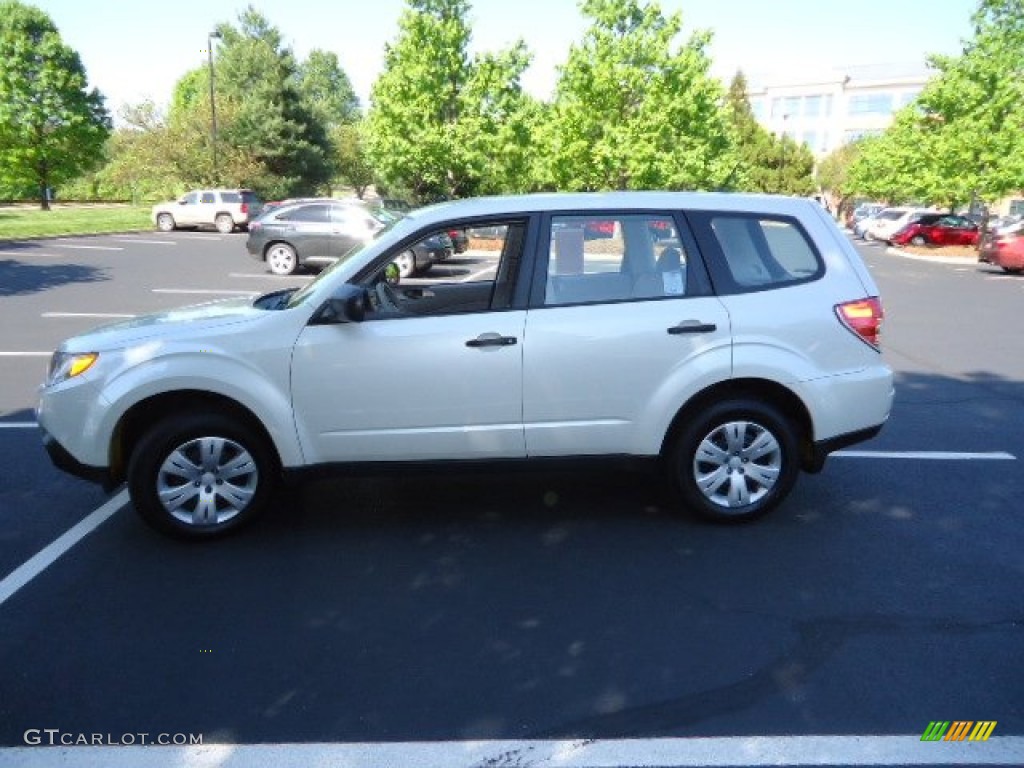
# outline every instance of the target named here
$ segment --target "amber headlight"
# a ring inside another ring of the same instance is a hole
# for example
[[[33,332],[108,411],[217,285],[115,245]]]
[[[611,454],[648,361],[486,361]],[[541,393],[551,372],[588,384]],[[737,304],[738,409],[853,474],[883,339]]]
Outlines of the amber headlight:
[[[58,351],[53,354],[51,359],[47,377],[47,386],[52,386],[79,375],[88,370],[98,359],[98,353],[69,353]]]

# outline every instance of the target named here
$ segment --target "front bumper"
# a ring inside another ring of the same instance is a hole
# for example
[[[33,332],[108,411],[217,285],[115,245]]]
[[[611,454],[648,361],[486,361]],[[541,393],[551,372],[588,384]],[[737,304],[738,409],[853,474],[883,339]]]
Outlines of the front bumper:
[[[107,491],[111,490],[116,484],[113,480],[108,467],[98,467],[84,464],[76,459],[50,434],[41,428],[43,445],[54,465],[62,471],[90,482],[100,484]]]

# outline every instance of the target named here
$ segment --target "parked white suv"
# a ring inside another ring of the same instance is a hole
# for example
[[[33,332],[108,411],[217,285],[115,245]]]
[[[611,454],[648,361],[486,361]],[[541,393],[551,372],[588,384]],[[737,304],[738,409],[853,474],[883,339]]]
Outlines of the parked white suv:
[[[886,208],[875,214],[865,228],[865,239],[888,242],[896,232],[925,215],[932,212],[926,209],[896,208]]]
[[[158,230],[168,232],[180,228],[193,228],[203,226],[215,227],[220,233],[227,234],[238,228],[245,228],[249,222],[258,216],[263,204],[252,190],[245,189],[209,189],[192,191],[175,201],[155,205],[151,212],[151,219]]]
[[[54,354],[37,411],[46,447],[57,466],[112,487],[127,479],[135,507],[150,524],[169,533],[202,538],[238,527],[265,506],[280,478],[327,465],[406,468],[409,462],[537,462],[573,456],[645,462],[669,473],[684,506],[710,519],[733,521],[754,518],[782,501],[800,470],[820,471],[829,452],[874,436],[889,417],[894,381],[878,347],[882,310],[876,286],[856,252],[821,206],[807,200],[764,196],[639,192],[470,199],[416,210],[299,289],[202,305],[118,323],[68,340]],[[454,228],[493,234],[470,243],[471,266],[451,281],[389,283],[384,272],[397,256],[423,240]]]

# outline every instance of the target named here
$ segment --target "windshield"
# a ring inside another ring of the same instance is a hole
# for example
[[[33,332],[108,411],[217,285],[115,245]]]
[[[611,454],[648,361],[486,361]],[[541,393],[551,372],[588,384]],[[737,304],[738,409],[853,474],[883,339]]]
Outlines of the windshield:
[[[320,272],[313,280],[291,295],[286,305],[289,309],[299,305],[304,302],[307,297],[312,294],[320,283],[343,264],[364,250],[385,233],[391,230],[402,218],[395,218],[386,222],[378,218],[384,226],[377,230],[370,240],[355,245],[336,261]]]

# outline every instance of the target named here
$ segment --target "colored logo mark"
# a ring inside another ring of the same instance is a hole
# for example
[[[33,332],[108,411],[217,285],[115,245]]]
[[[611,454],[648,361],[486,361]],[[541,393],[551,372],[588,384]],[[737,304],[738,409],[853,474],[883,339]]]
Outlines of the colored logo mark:
[[[931,721],[921,737],[921,741],[988,741],[998,721]]]

